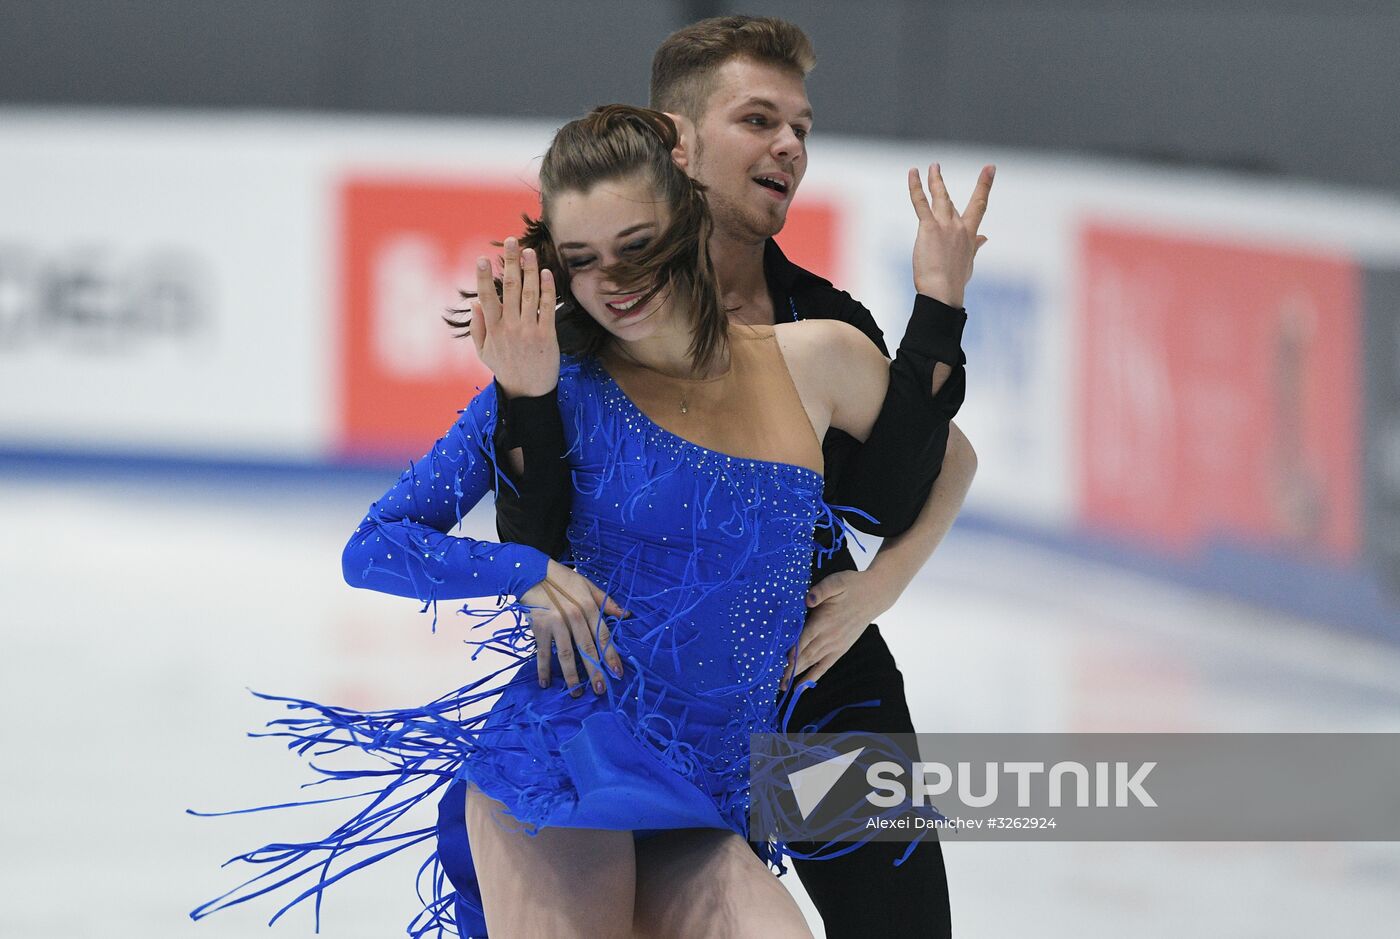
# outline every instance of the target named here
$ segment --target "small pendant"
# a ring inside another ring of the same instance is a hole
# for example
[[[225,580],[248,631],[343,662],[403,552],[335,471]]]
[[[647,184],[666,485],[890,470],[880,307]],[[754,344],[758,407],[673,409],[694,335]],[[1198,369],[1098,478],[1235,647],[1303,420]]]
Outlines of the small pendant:
[[[682,398],[680,410],[682,414],[688,414],[688,406],[686,401]]]

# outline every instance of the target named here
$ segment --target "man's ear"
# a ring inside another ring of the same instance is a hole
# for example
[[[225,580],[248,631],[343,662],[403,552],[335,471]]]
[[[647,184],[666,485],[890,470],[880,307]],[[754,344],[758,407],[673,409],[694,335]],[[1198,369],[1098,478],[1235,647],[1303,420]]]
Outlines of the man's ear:
[[[693,152],[695,137],[695,128],[693,122],[683,115],[671,112],[664,112],[676,124],[678,140],[677,146],[672,150],[672,156],[675,163],[684,170],[689,171],[689,163]]]

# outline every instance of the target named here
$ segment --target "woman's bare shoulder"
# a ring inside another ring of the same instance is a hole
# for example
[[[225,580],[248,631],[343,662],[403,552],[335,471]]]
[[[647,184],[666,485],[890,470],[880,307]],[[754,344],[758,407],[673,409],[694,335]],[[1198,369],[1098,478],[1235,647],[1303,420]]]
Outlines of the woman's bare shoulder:
[[[836,367],[844,363],[860,367],[868,365],[872,367],[885,359],[879,351],[859,329],[848,323],[837,320],[816,319],[776,324],[773,328],[774,334],[790,364],[809,364],[817,368]]]

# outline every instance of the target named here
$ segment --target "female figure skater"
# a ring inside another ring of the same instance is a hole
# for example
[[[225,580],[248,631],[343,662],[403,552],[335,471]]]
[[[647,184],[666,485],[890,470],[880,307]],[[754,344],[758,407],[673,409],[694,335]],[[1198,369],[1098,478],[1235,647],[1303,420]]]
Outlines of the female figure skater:
[[[282,698],[303,716],[275,721],[300,749],[359,747],[393,768],[328,774],[377,780],[370,805],[320,843],[270,845],[242,859],[276,865],[267,873],[192,913],[196,918],[314,872],[317,877],[286,909],[359,866],[437,834],[431,901],[408,930],[414,937],[453,926],[463,936],[809,936],[796,903],[747,845],[749,734],[779,731],[778,690],[787,657],[801,631],[816,530],[839,524],[822,499],[822,435],[833,426],[864,440],[885,396],[888,362],[853,326],[819,319],[771,327],[732,325],[721,307],[707,246],[711,221],[701,187],[672,162],[676,127],[661,113],[612,104],[560,129],[540,169],[541,215],[518,245],[508,242],[501,295],[481,264],[470,323],[473,340],[500,377],[558,386],[575,486],[569,540],[574,571],[525,546],[485,542],[448,534],[499,477],[492,442],[497,411],[495,386],[479,393],[452,428],[371,509],[344,549],[344,574],[350,584],[427,601],[511,594],[516,621],[482,643],[521,661],[421,708],[364,713]],[[387,834],[403,813],[443,786],[438,828]],[[562,359],[553,344],[556,289],[574,328]],[[330,862],[358,847],[379,853],[332,875]],[[560,628],[531,632],[523,619],[534,609]]]

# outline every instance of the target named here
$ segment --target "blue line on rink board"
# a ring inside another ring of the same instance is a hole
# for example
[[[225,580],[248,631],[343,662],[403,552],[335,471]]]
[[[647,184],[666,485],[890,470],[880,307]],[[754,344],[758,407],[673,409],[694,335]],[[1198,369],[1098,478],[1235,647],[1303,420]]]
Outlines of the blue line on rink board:
[[[1400,645],[1400,596],[1387,597],[1377,577],[1362,567],[1327,565],[1279,552],[1272,554],[1222,543],[1208,544],[1205,550],[1195,555],[1172,557],[1108,535],[1083,531],[1051,532],[970,511],[959,516],[958,525],[1056,550],[1081,559],[1110,565],[1213,594],[1220,594],[1330,626],[1343,627]]]
[[[1362,566],[1327,565],[1281,549],[1273,553],[1216,541],[1195,555],[1172,557],[1107,534],[1085,531],[1052,532],[969,509],[959,516],[958,527],[1005,537],[1211,593],[1221,594],[1305,619],[1400,644],[1400,596],[1387,596],[1377,577]],[[157,481],[200,489],[216,484],[240,487],[273,485],[294,488],[302,485],[362,487],[370,499],[420,454],[406,454],[401,465],[382,460],[299,461],[245,460],[125,453],[97,453],[0,447],[0,476],[38,476],[48,481],[114,480]]]
[[[276,483],[291,485],[343,480],[353,484],[360,480],[387,488],[386,474],[403,470],[422,453],[406,454],[403,462],[397,465],[385,460],[359,462],[314,460],[299,461],[216,458],[181,455],[156,455],[144,453],[96,452],[8,448],[0,446],[0,475],[40,476],[47,480],[90,480],[118,478],[150,479],[173,483],[186,482],[199,485],[215,482],[235,484]]]

